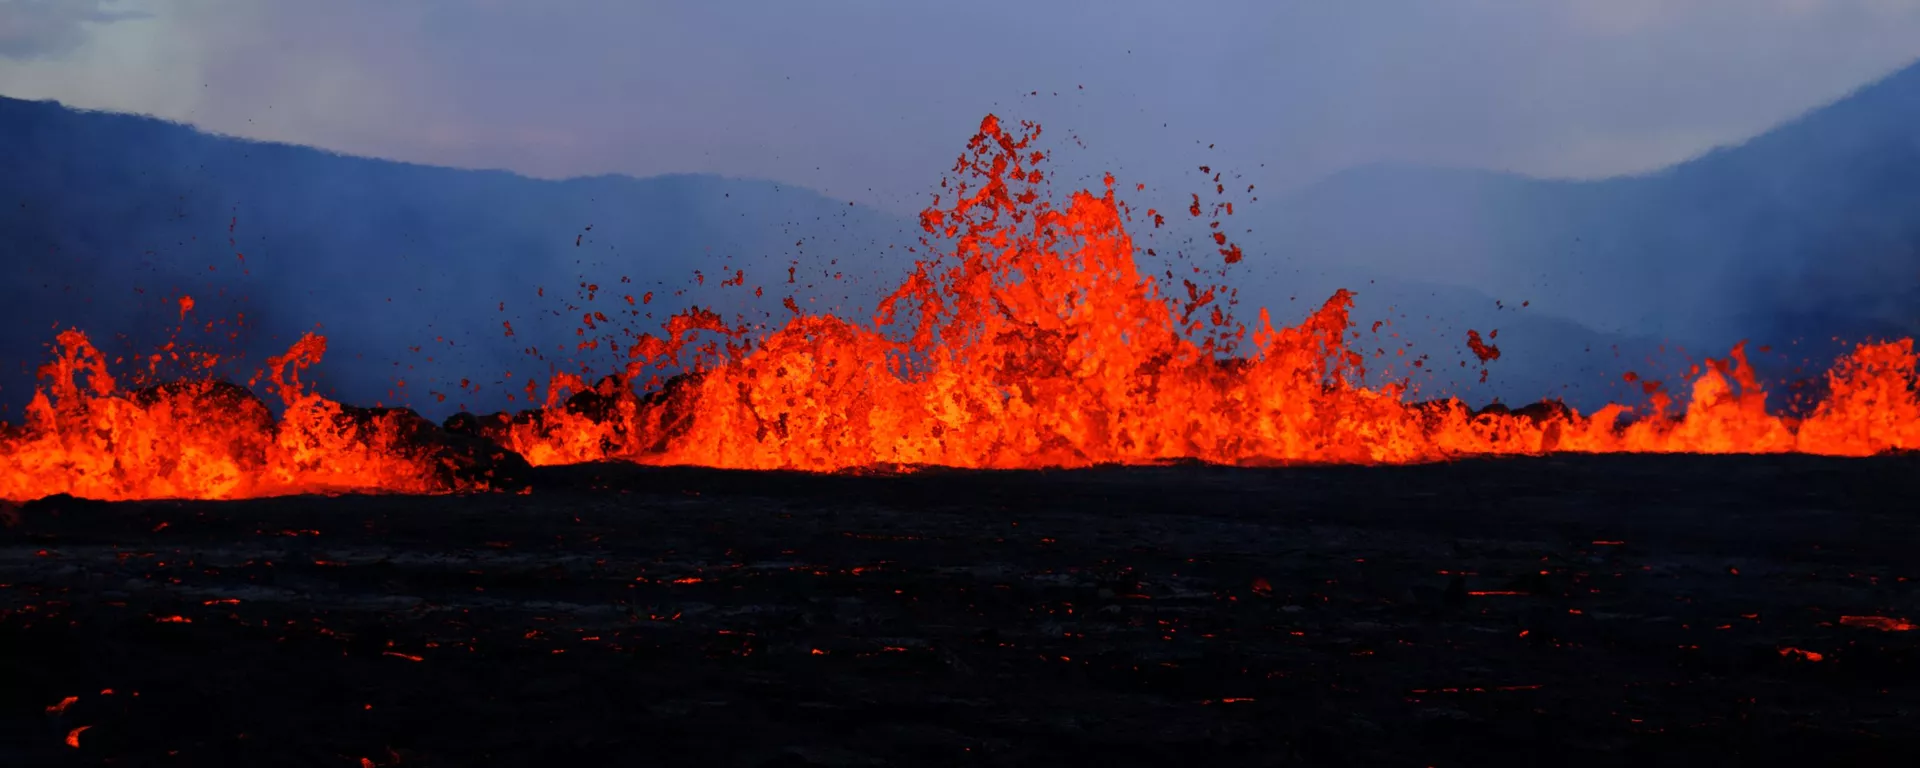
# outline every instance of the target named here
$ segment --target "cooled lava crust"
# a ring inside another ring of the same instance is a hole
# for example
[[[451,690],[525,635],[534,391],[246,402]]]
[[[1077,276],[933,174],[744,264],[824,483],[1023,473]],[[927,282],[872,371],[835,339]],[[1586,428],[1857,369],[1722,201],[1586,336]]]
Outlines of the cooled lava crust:
[[[1396,467],[1240,468],[1189,466],[847,476],[598,465],[532,469],[530,494],[292,497],[226,502],[90,502],[58,497],[4,509],[0,559],[0,765],[472,766],[477,765],[926,766],[957,765],[1566,765],[1893,764],[1920,752],[1920,609],[1913,555],[1920,540],[1920,459],[1654,455],[1521,458]]]

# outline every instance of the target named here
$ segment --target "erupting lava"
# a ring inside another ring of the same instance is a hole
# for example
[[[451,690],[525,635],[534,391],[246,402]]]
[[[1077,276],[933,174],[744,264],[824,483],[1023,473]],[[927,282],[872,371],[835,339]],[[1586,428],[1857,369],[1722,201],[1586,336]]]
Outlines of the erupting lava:
[[[948,208],[936,202],[920,219],[929,237],[950,244],[945,255],[923,261],[867,326],[833,316],[799,315],[755,345],[711,313],[694,310],[669,320],[666,339],[642,335],[625,370],[590,387],[576,376],[555,377],[544,408],[515,415],[455,416],[441,433],[409,412],[350,409],[303,391],[293,373],[317,360],[324,342],[311,336],[270,365],[274,388],[288,406],[280,422],[237,386],[197,381],[130,393],[118,392],[85,336],[69,331],[23,426],[0,434],[0,498],[21,499],[62,492],[99,498],[176,497],[222,498],[327,490],[448,491],[487,488],[472,456],[423,443],[427,433],[480,435],[538,465],[613,460],[726,467],[825,470],[908,464],[998,468],[1061,467],[1190,459],[1233,464],[1299,462],[1405,463],[1474,455],[1563,451],[1780,452],[1862,455],[1920,447],[1920,401],[1912,340],[1859,346],[1827,373],[1828,396],[1801,420],[1772,414],[1740,347],[1698,375],[1683,413],[1669,414],[1670,399],[1655,392],[1652,411],[1622,425],[1629,408],[1614,404],[1585,415],[1557,403],[1475,412],[1457,400],[1409,403],[1404,386],[1364,387],[1361,355],[1346,346],[1352,295],[1342,290],[1297,327],[1274,329],[1264,309],[1251,333],[1215,308],[1207,317],[1175,308],[1152,276],[1139,273],[1110,176],[1103,193],[1076,192],[1063,210],[1044,198],[1036,127],[1010,134],[990,115],[955,169],[962,176]],[[642,370],[672,363],[702,333],[725,335],[728,351],[642,397],[632,386]],[[1241,253],[1215,236],[1228,263]],[[1250,355],[1228,355],[1250,339]]]
[[[884,303],[871,328],[829,316],[798,317],[759,345],[641,399],[625,384],[634,370],[682,347],[686,329],[713,326],[683,318],[669,341],[644,337],[628,373],[562,403],[557,394],[578,380],[556,381],[545,409],[482,423],[478,430],[538,464],[617,459],[648,463],[821,470],[904,464],[1015,468],[1196,459],[1213,462],[1419,462],[1465,455],[1568,451],[1809,452],[1856,455],[1920,446],[1920,412],[1912,340],[1859,347],[1829,374],[1831,396],[1800,424],[1769,413],[1741,348],[1697,378],[1685,413],[1669,418],[1666,397],[1655,394],[1655,412],[1622,428],[1626,408],[1615,405],[1586,416],[1555,404],[1477,414],[1458,401],[1408,403],[1402,387],[1364,388],[1361,356],[1345,346],[1351,295],[1342,290],[1299,326],[1275,330],[1262,310],[1249,357],[1223,358],[1218,352],[1240,337],[1218,335],[1231,321],[1217,312],[1208,320],[1180,318],[1153,277],[1140,275],[1109,176],[1104,194],[1076,193],[1063,211],[1040,197],[1042,153],[1029,149],[1038,128],[1016,138],[989,116],[956,168],[965,177],[950,207],[921,214],[927,234],[954,241],[947,263],[927,261]],[[919,315],[905,341],[888,336],[903,308]]]
[[[313,334],[301,338],[286,354],[268,361],[269,386],[285,404],[277,422],[266,405],[245,388],[212,379],[180,381],[136,390],[122,390],[107,371],[104,358],[83,333],[70,329],[58,337],[59,356],[40,370],[45,383],[28,406],[25,425],[0,428],[0,499],[31,499],[59,493],[105,500],[152,498],[239,498],[301,493],[363,491],[426,493],[484,489],[505,451],[435,439],[436,427],[408,410],[346,407],[305,390],[297,374],[320,359],[326,340]]]

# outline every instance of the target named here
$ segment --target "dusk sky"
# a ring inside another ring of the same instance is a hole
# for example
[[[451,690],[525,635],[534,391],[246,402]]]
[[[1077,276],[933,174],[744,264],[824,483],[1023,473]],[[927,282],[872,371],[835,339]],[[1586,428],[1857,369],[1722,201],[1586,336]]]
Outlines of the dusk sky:
[[[918,207],[986,112],[1041,121],[1063,141],[1070,132],[1086,142],[1068,167],[1153,183],[1172,182],[1200,161],[1232,168],[1280,190],[1359,164],[1398,161],[1586,177],[1650,170],[1747,137],[1920,58],[1920,0],[1242,0],[1230,2],[974,2],[717,0],[694,3],[466,0],[0,0],[0,95],[157,115],[223,133],[424,163],[508,169],[536,176],[702,172],[773,179],[902,212]]]

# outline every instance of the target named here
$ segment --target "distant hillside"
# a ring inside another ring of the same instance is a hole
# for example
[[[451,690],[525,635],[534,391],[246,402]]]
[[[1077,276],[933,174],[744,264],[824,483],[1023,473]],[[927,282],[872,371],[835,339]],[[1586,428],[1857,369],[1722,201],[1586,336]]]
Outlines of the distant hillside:
[[[145,350],[165,341],[180,314],[166,299],[184,292],[194,296],[200,322],[245,314],[256,330],[242,339],[253,360],[281,351],[296,334],[322,323],[332,345],[321,377],[341,396],[357,402],[390,401],[394,379],[409,379],[417,402],[429,386],[517,371],[521,379],[494,386],[473,405],[505,406],[497,394],[534,371],[522,348],[574,345],[580,283],[601,285],[598,307],[611,316],[622,295],[660,294],[645,312],[697,303],[735,312],[787,315],[780,302],[790,295],[809,307],[869,304],[875,285],[893,286],[911,261],[886,254],[889,244],[913,242],[918,229],[900,217],[769,182],[701,176],[602,177],[545,182],[496,171],[454,170],[332,154],[316,149],[220,137],[147,117],[71,110],[55,103],[0,100],[0,246],[7,254],[7,279],[0,282],[1,401],[17,409],[56,326],[76,325],[109,342],[120,332],[134,336],[112,350]],[[746,271],[743,286],[721,287],[734,269]],[[506,339],[502,322],[512,322],[517,336]],[[455,346],[429,343],[444,334]]]
[[[111,356],[145,354],[173,338],[182,315],[171,299],[187,292],[197,301],[183,338],[245,351],[244,374],[316,324],[331,340],[327,359],[313,376],[332,395],[354,403],[406,402],[437,418],[462,405],[479,410],[515,407],[505,398],[554,365],[612,370],[617,354],[575,350],[582,315],[596,309],[636,330],[655,331],[665,314],[695,304],[772,324],[788,316],[785,300],[862,319],[879,292],[896,286],[912,261],[896,247],[917,242],[918,228],[906,219],[770,182],[699,176],[535,180],[503,172],[436,168],[211,135],[155,119],[0,99],[0,245],[8,255],[8,279],[0,282],[0,419],[18,412],[53,334],[66,325],[87,329]],[[1618,226],[1684,198],[1675,185],[1652,178],[1592,184],[1541,182],[1491,174],[1375,169],[1338,176],[1287,205],[1278,224],[1257,224],[1238,283],[1246,321],[1268,305],[1277,324],[1294,323],[1342,286],[1358,291],[1356,348],[1375,356],[1371,368],[1413,381],[1420,397],[1458,395],[1477,403],[1560,396],[1583,408],[1610,399],[1639,400],[1620,380],[1627,369],[1673,380],[1687,357],[1725,353],[1725,345],[1662,353],[1659,328],[1621,323],[1597,331],[1621,309],[1605,297],[1650,284],[1652,272],[1593,267],[1590,256],[1568,257],[1559,240],[1593,230],[1582,247],[1619,255],[1677,230]],[[1504,349],[1485,383],[1465,341],[1473,329]],[[241,315],[250,328],[236,343],[205,323]],[[1718,234],[1712,219],[1688,219],[1703,239]],[[580,297],[586,284],[598,286],[595,305]],[[1575,312],[1589,296],[1602,311]],[[655,298],[630,309],[620,297]],[[455,387],[468,377],[480,392]]]
[[[1290,198],[1264,227],[1258,247],[1307,263],[1338,264],[1353,272],[1471,288],[1593,327],[1718,346],[1746,336],[1759,343],[1920,333],[1920,65],[1915,65],[1756,138],[1649,175],[1594,181],[1541,180],[1490,172],[1390,167],[1364,168],[1337,175]]]

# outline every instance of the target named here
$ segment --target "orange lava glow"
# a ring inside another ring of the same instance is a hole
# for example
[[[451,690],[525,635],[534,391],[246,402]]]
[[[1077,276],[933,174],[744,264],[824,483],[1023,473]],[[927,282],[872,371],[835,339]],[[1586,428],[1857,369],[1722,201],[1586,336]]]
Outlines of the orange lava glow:
[[[1475,412],[1459,401],[1409,403],[1403,387],[1362,387],[1362,356],[1346,346],[1352,294],[1342,290],[1297,327],[1274,329],[1263,309],[1247,357],[1218,354],[1246,333],[1225,334],[1231,319],[1192,317],[1203,296],[1189,284],[1185,313],[1170,305],[1155,277],[1140,274],[1110,176],[1103,194],[1077,192],[1063,210],[1042,199],[1044,153],[1030,149],[1036,126],[1016,137],[989,116],[955,170],[964,176],[949,207],[928,208],[920,218],[928,236],[953,241],[946,257],[922,262],[867,326],[831,316],[797,316],[758,345],[641,398],[616,377],[563,403],[560,392],[586,390],[576,377],[555,380],[546,408],[482,430],[537,465],[605,460],[743,468],[820,470],[921,465],[991,468],[1063,467],[1192,459],[1228,464],[1426,462],[1473,455],[1590,452],[1813,453],[1857,456],[1920,447],[1920,410],[1912,340],[1859,346],[1828,373],[1831,395],[1802,421],[1771,414],[1741,347],[1697,376],[1684,413],[1667,414],[1672,399],[1655,392],[1654,412],[1623,426],[1629,408],[1613,404],[1586,415],[1554,404],[1509,413]],[[642,337],[627,375],[680,350],[690,329],[715,328],[714,317],[678,317],[669,338]],[[1471,340],[1482,362],[1499,355],[1475,334]]]
[[[1901,632],[1914,630],[1916,625],[1905,620],[1879,616],[1842,616],[1840,622],[1844,626],[1865,628],[1889,632]]]
[[[1826,373],[1827,397],[1800,419],[1772,413],[1741,347],[1704,367],[1679,413],[1665,394],[1653,392],[1651,410],[1609,405],[1586,415],[1556,403],[1477,413],[1458,400],[1412,403],[1404,385],[1362,386],[1364,358],[1348,346],[1352,294],[1341,290],[1297,326],[1274,328],[1265,309],[1250,329],[1235,322],[1210,290],[1187,283],[1179,293],[1139,270],[1111,176],[1102,192],[1077,191],[1061,207],[1047,197],[1037,125],[1010,132],[989,115],[956,167],[946,206],[937,201],[920,216],[930,253],[868,323],[798,312],[782,327],[755,341],[703,309],[674,316],[661,336],[645,335],[628,347],[628,368],[593,385],[573,375],[555,377],[542,410],[472,420],[466,429],[539,465],[607,460],[736,468],[829,471],[875,467],[1038,468],[1196,460],[1227,464],[1431,462],[1466,456],[1585,452],[1809,453],[1856,456],[1920,447],[1920,404],[1912,339],[1859,345]],[[324,339],[308,335],[268,365],[269,388],[286,406],[278,419],[241,388],[211,381],[187,381],[134,391],[120,388],[84,334],[67,331],[20,426],[0,426],[0,498],[19,500],[61,493],[100,499],[249,497],[308,492],[458,492],[489,487],[422,442],[434,427],[408,411],[350,408],[305,390],[297,375],[322,357]],[[642,370],[690,370],[647,395],[634,391]],[[1483,364],[1500,354],[1475,332],[1469,341]],[[1223,263],[1239,261],[1241,250],[1215,233]],[[682,354],[701,339],[710,353],[687,365]]]
[[[28,406],[24,425],[0,427],[0,499],[24,500],[62,493],[102,500],[157,498],[229,499],[291,494],[360,491],[428,493],[483,489],[484,481],[463,480],[413,435],[430,424],[407,411],[350,408],[307,391],[299,381],[299,370],[318,362],[325,349],[325,339],[309,334],[268,364],[269,387],[286,406],[279,420],[244,388],[212,380],[187,380],[131,391],[118,386],[101,354],[80,331],[69,330],[58,336],[58,357],[41,369],[43,384]]]

